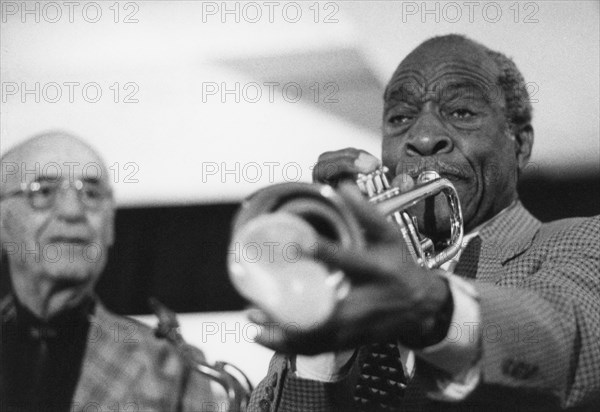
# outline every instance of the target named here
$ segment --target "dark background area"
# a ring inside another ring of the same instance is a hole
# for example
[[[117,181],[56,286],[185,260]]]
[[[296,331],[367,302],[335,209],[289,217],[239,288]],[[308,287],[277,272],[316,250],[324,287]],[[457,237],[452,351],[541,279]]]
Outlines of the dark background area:
[[[153,296],[177,312],[194,312],[239,310],[245,307],[245,302],[229,283],[226,267],[226,261],[231,222],[239,205],[230,203],[206,205],[132,208],[118,209],[116,220],[116,241],[111,253],[107,267],[96,289],[99,295],[109,308],[120,314],[141,314],[150,312],[147,303],[148,297]],[[543,221],[575,216],[589,216],[600,214],[600,179],[596,177],[583,177],[576,180],[552,180],[541,177],[525,178],[520,184],[519,191],[523,204],[538,218]],[[11,288],[5,259],[2,259],[2,271],[0,275],[0,296],[6,294]]]

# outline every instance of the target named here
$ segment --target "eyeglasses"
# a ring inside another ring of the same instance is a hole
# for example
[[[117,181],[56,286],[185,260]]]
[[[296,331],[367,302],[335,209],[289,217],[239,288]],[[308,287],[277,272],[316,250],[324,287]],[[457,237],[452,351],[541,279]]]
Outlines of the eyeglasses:
[[[73,181],[63,180],[49,180],[33,181],[29,183],[22,182],[20,189],[7,193],[0,198],[1,201],[7,198],[23,194],[27,196],[30,206],[34,209],[42,210],[54,207],[56,203],[57,194],[71,188],[76,190],[79,201],[89,210],[97,210],[102,207],[105,201],[112,198],[112,191],[101,183],[93,181],[83,181],[78,179]]]

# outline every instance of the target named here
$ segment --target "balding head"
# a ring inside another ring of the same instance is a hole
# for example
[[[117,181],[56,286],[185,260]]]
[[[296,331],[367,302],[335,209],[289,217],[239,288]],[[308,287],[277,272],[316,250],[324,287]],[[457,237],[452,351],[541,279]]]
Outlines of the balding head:
[[[485,70],[489,74],[497,77],[499,74],[498,68],[494,61],[488,56],[486,47],[479,43],[460,35],[446,35],[432,38],[422,43],[407,56],[400,64],[398,69],[415,66],[427,67],[431,69],[443,62],[449,60],[468,62],[470,64],[474,63]]]
[[[0,191],[2,195],[18,186],[23,182],[27,183],[43,174],[47,176],[72,180],[75,174],[98,178],[105,184],[109,186],[108,171],[104,162],[98,153],[88,144],[81,139],[71,134],[61,131],[52,131],[36,135],[18,144],[5,153],[1,159],[1,184]]]
[[[450,34],[431,38],[423,42],[407,56],[399,65],[393,75],[386,89],[384,97],[386,105],[393,102],[393,95],[401,91],[402,87],[406,85],[406,78],[402,76],[409,72],[419,72],[430,78],[434,78],[440,67],[449,61],[455,62],[457,69],[462,65],[463,69],[468,66],[470,70],[476,69],[482,76],[483,83],[487,83],[488,93],[492,99],[500,99],[500,103],[504,108],[506,117],[516,131],[524,128],[531,129],[532,109],[526,83],[523,76],[512,59],[502,53],[492,50],[484,45],[462,35]]]
[[[105,265],[109,247],[113,244],[114,205],[106,166],[98,153],[80,138],[64,132],[50,132],[34,136],[19,144],[2,156],[1,207],[0,213],[2,250],[7,254],[14,291],[20,301],[42,318],[56,313],[90,295],[97,280]]]

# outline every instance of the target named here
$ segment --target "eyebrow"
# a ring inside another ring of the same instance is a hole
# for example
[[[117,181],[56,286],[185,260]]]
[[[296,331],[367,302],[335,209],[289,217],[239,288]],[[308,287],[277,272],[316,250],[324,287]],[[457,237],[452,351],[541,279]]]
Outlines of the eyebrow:
[[[444,103],[460,101],[480,102],[489,103],[492,101],[489,91],[484,89],[477,84],[469,83],[464,83],[456,83],[443,85],[439,85],[433,89],[435,91],[429,91],[423,96],[427,98],[433,94],[434,98],[440,103]]]
[[[460,100],[481,101],[488,103],[492,101],[489,91],[483,90],[478,85],[468,84],[456,84],[441,88],[439,93],[440,101],[444,102]]]
[[[103,183],[99,178],[95,177],[83,177],[85,178],[81,179],[83,182],[97,184],[103,184]]]
[[[421,101],[422,92],[416,88],[420,87],[416,85],[408,86],[411,83],[403,83],[401,84],[396,84],[393,90],[388,90],[384,97],[384,115],[400,104],[403,103],[409,106],[419,104]]]
[[[484,95],[489,91],[489,88],[483,87],[477,82],[474,82],[466,80],[462,80],[458,81],[454,81],[446,82],[441,84],[441,89],[444,91],[450,91],[450,92],[467,90],[468,91],[474,91]]]
[[[58,182],[62,180],[62,176],[60,175],[52,177],[51,176],[43,175],[41,176],[39,176],[32,181],[35,182],[50,182],[54,183]]]
[[[403,82],[397,81],[386,90],[385,96],[386,100],[396,101],[401,100],[405,97],[412,98],[420,98],[423,94],[428,95],[432,92],[431,85],[430,83],[426,89],[421,85],[408,80]],[[439,94],[440,90],[444,93],[454,92],[473,91],[485,96],[490,92],[489,88],[484,87],[478,82],[461,79],[459,80],[440,82],[439,80],[433,83],[435,92]]]
[[[33,181],[37,182],[50,182],[55,183],[61,181],[67,180],[68,179],[63,179],[62,176],[53,177],[49,176],[40,176]],[[103,183],[99,178],[95,177],[84,177],[80,179],[73,179],[74,181],[77,180],[81,180],[82,182],[101,185]]]

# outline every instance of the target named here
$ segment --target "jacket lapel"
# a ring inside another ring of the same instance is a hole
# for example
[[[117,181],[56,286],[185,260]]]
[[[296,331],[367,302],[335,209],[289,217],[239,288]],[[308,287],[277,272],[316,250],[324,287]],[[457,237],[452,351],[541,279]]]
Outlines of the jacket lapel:
[[[481,229],[479,233],[482,241],[477,274],[477,281],[496,283],[503,273],[503,267],[508,261],[524,252],[531,247],[534,237],[542,223],[533,216],[517,201],[516,205],[502,213]]]
[[[115,328],[122,327],[123,321],[112,316],[104,307],[98,299],[95,312],[91,320],[82,372],[74,398],[74,410],[84,406],[92,401],[106,407],[110,406],[116,402],[127,398],[127,385],[123,385],[124,382],[136,382],[136,375],[140,374],[135,362],[129,362],[131,354],[127,350],[128,346],[121,343],[115,343]]]

